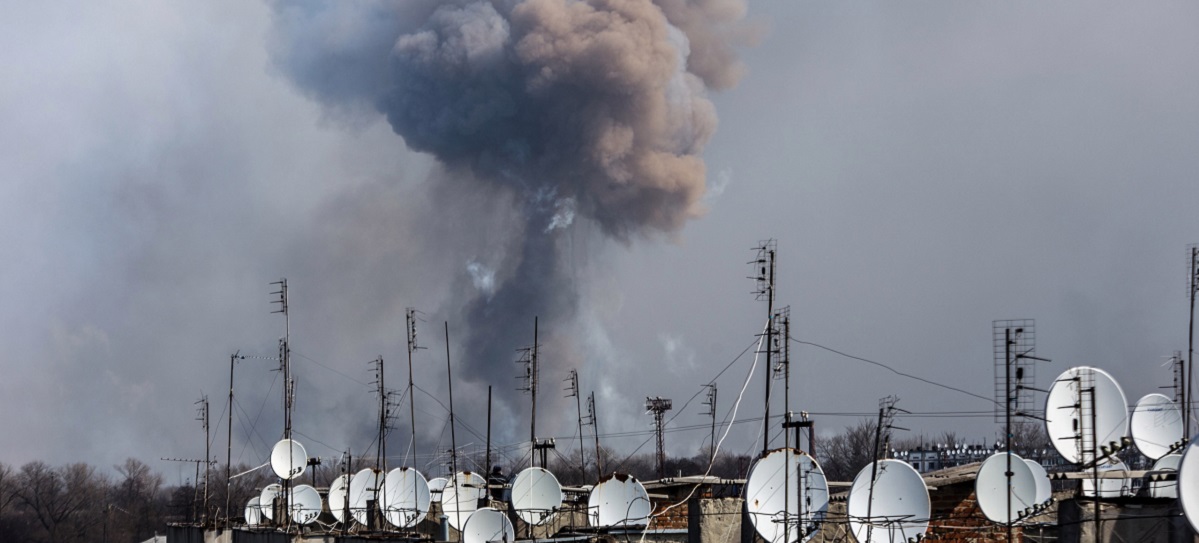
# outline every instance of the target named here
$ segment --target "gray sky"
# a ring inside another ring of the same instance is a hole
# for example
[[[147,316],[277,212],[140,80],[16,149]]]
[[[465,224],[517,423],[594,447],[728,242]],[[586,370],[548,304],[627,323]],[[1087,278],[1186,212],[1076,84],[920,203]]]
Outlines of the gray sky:
[[[1036,318],[1041,387],[1073,364],[1106,368],[1123,386],[1129,402],[1171,383],[1164,357],[1186,347],[1185,246],[1199,241],[1197,168],[1199,52],[1194,5],[882,3],[757,2],[747,20],[766,29],[756,46],[737,49],[747,70],[737,87],[710,94],[721,124],[705,149],[708,212],[674,233],[614,242],[584,218],[573,224],[564,261],[579,302],[570,322],[556,325],[572,348],[546,352],[540,427],[566,448],[575,432],[573,401],[556,398],[567,369],[578,366],[584,391],[596,390],[602,433],[648,431],[645,396],[674,397],[676,410],[754,340],[766,309],[750,295],[749,250],[762,237],[779,239],[778,302],[792,306],[793,335],[985,396],[992,395],[991,320]],[[317,103],[276,62],[280,45],[271,6],[238,1],[180,5],[88,2],[71,6],[24,4],[0,22],[0,172],[0,308],[2,330],[0,462],[87,460],[103,466],[134,457],[202,456],[203,438],[191,404],[205,393],[222,418],[231,352],[271,356],[284,325],[269,305],[270,281],[289,278],[300,440],[322,457],[370,445],[375,417],[367,362],[384,355],[390,383],[402,387],[404,307],[424,310],[416,368],[418,385],[437,396],[445,393],[442,321],[449,320],[454,353],[461,354],[463,303],[476,288],[467,265],[498,260],[515,216],[502,191],[459,190],[430,156],[410,152],[379,113]],[[869,413],[890,393],[913,412],[990,412],[989,404],[815,349],[796,348],[792,408],[822,413]],[[238,364],[234,459],[257,464],[280,434],[279,387],[269,361],[245,360]],[[500,379],[495,429],[501,443],[514,443],[527,435],[527,401],[511,392],[515,380]],[[995,426],[988,416],[906,419],[899,424],[927,435],[950,429],[973,439],[995,439]],[[482,433],[487,381],[464,374],[454,393],[461,420]],[[423,453],[449,447],[442,408],[418,393]],[[752,360],[745,356],[718,380],[721,413],[730,408]],[[708,433],[703,429],[669,434],[670,453],[692,455]],[[738,417],[760,416],[762,381],[751,381]],[[727,442],[735,452],[752,451],[756,425],[742,425]],[[678,426],[705,424],[698,398],[671,423]],[[388,451],[399,456],[408,443],[405,410]],[[831,432],[858,418],[819,416],[819,429]],[[619,450],[633,451],[648,435],[609,440]],[[459,443],[482,446],[482,437],[462,429]],[[510,338],[511,348],[532,342],[531,318],[526,337]]]

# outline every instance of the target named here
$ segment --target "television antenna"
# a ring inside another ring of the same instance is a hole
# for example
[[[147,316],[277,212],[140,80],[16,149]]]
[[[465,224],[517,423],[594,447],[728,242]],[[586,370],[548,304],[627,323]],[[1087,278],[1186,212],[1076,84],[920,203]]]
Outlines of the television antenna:
[[[760,242],[758,246],[752,249],[756,252],[756,258],[748,263],[753,266],[753,275],[748,278],[755,280],[755,299],[767,301],[767,316],[770,323],[766,328],[766,358],[768,362],[765,366],[765,397],[764,419],[768,427],[770,416],[770,393],[773,370],[771,366],[774,328],[773,324],[775,292],[775,261],[777,249],[777,243],[775,239],[768,239]],[[769,450],[769,432],[764,430],[762,456],[768,455]]]
[[[707,406],[707,410],[702,415],[711,417],[710,444],[710,457],[709,466],[714,462],[716,447],[716,442],[715,438],[716,428],[717,402],[717,385],[713,383],[702,385],[707,389],[706,398],[702,405]]]
[[[597,470],[597,482],[602,477],[603,467],[598,429],[597,411],[595,405],[595,396],[594,391],[590,391],[588,401],[588,411],[587,424],[592,426],[595,443],[595,458]]]
[[[576,398],[577,415],[579,438],[580,468],[581,477],[585,478],[586,469],[585,456],[583,441],[583,417],[577,370],[572,368],[567,379],[564,380],[569,384],[564,390],[568,393],[564,398]]]
[[[406,331],[408,362],[408,391],[410,408],[411,446],[413,462],[414,467],[417,462],[417,447],[415,413],[415,391],[413,373],[413,356],[414,352],[425,348],[418,345],[417,339],[416,324],[417,319],[416,315],[417,311],[412,307],[406,308]]]
[[[371,384],[375,385],[375,393],[379,400],[378,410],[377,447],[376,469],[386,473],[387,468],[386,461],[386,439],[390,429],[392,429],[391,420],[393,411],[392,398],[392,392],[385,387],[384,372],[384,358],[379,356],[369,364],[372,365],[375,379]]]
[[[201,522],[203,526],[207,526],[208,514],[209,478],[212,463],[210,450],[209,427],[209,403],[206,395],[204,395],[194,404],[198,406],[197,411],[197,420],[202,423],[205,439],[205,460],[203,500],[203,512],[201,516]]]
[[[1012,428],[1012,416],[1031,416],[1033,387],[1024,383],[1035,383],[1035,361],[1049,362],[1049,360],[1035,355],[1035,321],[1031,319],[993,320],[993,352],[995,360],[995,372],[996,394],[995,415],[997,419],[1001,414],[1005,429],[1005,455],[1002,460],[1005,464],[1006,490],[1006,509],[1005,520],[1007,541],[1013,541],[1013,494],[1020,493],[1021,498],[1027,489],[1013,487],[1013,478],[1019,472],[1023,478],[1023,472],[1013,471],[1013,457],[1019,464],[1022,460],[1012,454],[1012,444],[1014,434]],[[1001,365],[1003,378],[1002,397],[999,390]],[[999,411],[1001,404],[1004,411]]]
[[[291,441],[292,435],[292,414],[294,403],[294,381],[291,374],[290,355],[290,327],[288,285],[286,277],[269,284],[278,286],[280,290],[270,293],[278,297],[270,302],[277,305],[277,309],[270,313],[283,315],[285,325],[284,336],[279,341],[279,356],[280,368],[283,374],[283,387],[284,428],[283,439]],[[287,510],[286,500],[290,497],[291,484],[290,479],[283,479],[282,490],[278,495],[284,500],[283,511]]]
[[[1199,245],[1192,244],[1187,247],[1189,269],[1188,278],[1188,293],[1190,301],[1190,307],[1188,327],[1188,340],[1187,365],[1183,380],[1183,395],[1184,440],[1189,442],[1191,435],[1191,407],[1193,390],[1192,386],[1194,365],[1194,349],[1193,345],[1194,335],[1194,323],[1196,294],[1199,289]]]
[[[517,349],[519,357],[516,363],[523,365],[523,374],[516,376],[522,383],[516,390],[530,393],[531,398],[530,437],[531,453],[535,453],[540,445],[536,435],[536,426],[538,379],[539,374],[538,359],[538,319],[535,315],[534,324],[534,340],[532,345]],[[537,454],[532,454],[534,459]]]

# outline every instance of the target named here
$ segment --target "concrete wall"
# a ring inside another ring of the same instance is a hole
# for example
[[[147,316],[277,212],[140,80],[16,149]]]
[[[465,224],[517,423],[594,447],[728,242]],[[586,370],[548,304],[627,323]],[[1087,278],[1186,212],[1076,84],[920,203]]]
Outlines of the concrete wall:
[[[1093,501],[1070,499],[1060,503],[1058,519],[1060,543],[1124,543],[1128,542],[1147,543],[1199,543],[1199,539],[1182,513],[1177,501],[1146,501],[1139,503],[1131,501],[1119,504],[1101,502],[1099,506],[1100,520],[1098,528],[1099,538],[1095,537],[1096,527]]]

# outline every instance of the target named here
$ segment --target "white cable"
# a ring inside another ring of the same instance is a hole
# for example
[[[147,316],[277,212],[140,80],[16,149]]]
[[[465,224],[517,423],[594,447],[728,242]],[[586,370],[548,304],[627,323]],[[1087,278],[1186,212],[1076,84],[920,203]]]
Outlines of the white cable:
[[[754,361],[747,375],[747,378],[739,393],[731,414],[730,422],[726,426],[723,434],[720,439],[716,444],[708,467],[703,476],[706,478],[710,473],[714,465],[716,457],[719,453],[720,447],[727,437],[736,419],[739,406],[755,372],[758,361],[758,356],[761,352],[761,346],[766,334],[764,332],[760,337],[754,358]],[[690,493],[684,499],[665,508],[659,513],[655,515],[651,515],[651,519],[663,516],[672,509],[688,502],[700,486],[695,484]],[[644,543],[646,531],[642,531],[642,533],[639,543]],[[766,327],[770,326],[769,319]],[[765,426],[765,420],[762,425]]]

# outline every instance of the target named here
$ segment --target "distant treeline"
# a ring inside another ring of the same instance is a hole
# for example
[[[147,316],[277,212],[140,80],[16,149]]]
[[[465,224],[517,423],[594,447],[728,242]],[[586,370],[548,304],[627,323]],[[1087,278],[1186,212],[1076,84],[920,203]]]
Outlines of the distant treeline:
[[[210,524],[226,517],[226,503],[231,517],[241,520],[247,502],[267,485],[277,481],[270,469],[236,464],[227,472],[236,475],[226,487],[226,466],[217,464],[208,473],[208,491],[204,489],[204,471],[201,467],[198,481],[168,487],[163,477],[140,460],[130,458],[115,468],[115,476],[80,462],[56,467],[34,461],[17,468],[0,463],[0,541],[137,543],[163,533],[168,523]],[[834,436],[816,440],[816,455],[829,481],[849,481],[869,462],[875,448],[875,421],[865,419]],[[664,470],[668,476],[705,474],[728,479],[745,479],[762,443],[725,442],[709,472],[710,450],[706,447],[690,458],[667,457]],[[548,457],[549,468],[563,485],[574,486],[595,483],[597,462],[594,448],[586,449],[581,460],[578,449],[554,451]],[[599,453],[604,473],[629,473],[644,481],[658,479],[655,453],[637,452],[627,457],[601,447]],[[374,458],[358,458],[349,466],[327,461],[308,470],[297,482],[324,488],[340,473],[375,467]],[[1049,446],[1041,425],[1018,426],[1016,443],[1034,447]],[[521,459],[496,458],[492,461],[507,477],[528,465],[528,455]],[[486,460],[482,453],[460,457],[459,470],[484,471]],[[961,443],[954,433],[944,433],[936,437],[936,442],[952,446]],[[889,444],[894,449],[913,448],[920,444],[910,437]],[[427,476],[450,470],[447,466]],[[774,445],[782,447],[781,436]]]

